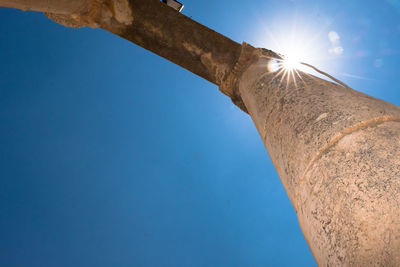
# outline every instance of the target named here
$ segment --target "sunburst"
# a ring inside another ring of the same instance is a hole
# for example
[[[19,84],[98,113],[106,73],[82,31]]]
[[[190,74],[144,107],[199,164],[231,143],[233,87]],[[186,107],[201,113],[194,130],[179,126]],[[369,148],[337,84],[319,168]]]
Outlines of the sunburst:
[[[290,86],[289,85],[292,80],[297,88],[297,81],[296,77],[299,77],[300,80],[304,81],[301,76],[300,72],[298,71],[301,67],[302,69],[302,63],[300,61],[293,57],[285,57],[285,56],[281,59],[273,59],[269,60],[267,67],[270,72],[275,72],[276,74],[274,78],[279,77],[280,77],[280,81],[279,85],[281,85],[283,81],[286,81],[286,86]]]
[[[281,59],[276,59],[274,58],[270,59],[267,65],[268,72],[276,72],[275,78],[281,76],[280,80],[279,87],[286,78],[286,87],[288,87],[292,79],[293,83],[295,84],[295,88],[297,88],[297,84],[296,77],[298,77],[305,85],[305,82],[301,75],[301,72],[308,76],[308,73],[303,71],[300,72],[299,70],[305,67],[309,68],[320,74],[329,78],[340,85],[346,88],[351,89],[349,86],[331,75],[325,72],[310,64],[299,61],[295,58],[284,57]]]

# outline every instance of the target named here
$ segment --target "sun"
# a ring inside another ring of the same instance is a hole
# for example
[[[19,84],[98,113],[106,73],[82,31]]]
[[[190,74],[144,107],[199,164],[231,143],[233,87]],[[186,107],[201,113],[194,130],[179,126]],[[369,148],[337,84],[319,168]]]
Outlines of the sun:
[[[301,71],[306,72],[309,70],[301,62],[309,62],[318,57],[318,55],[315,50],[314,50],[303,41],[302,39],[307,37],[300,36],[302,37],[292,37],[291,40],[285,41],[281,40],[278,52],[282,55],[282,60],[280,60],[281,68],[282,69],[288,72],[292,72]]]
[[[287,81],[287,86],[292,79],[297,88],[297,77],[304,82],[300,72],[307,73],[307,70],[314,70],[315,72],[332,80],[338,84],[346,88],[350,88],[349,86],[331,75],[306,62],[301,60],[301,56],[303,56],[307,53],[303,53],[299,47],[293,48],[287,50],[287,55],[282,55],[281,59],[274,58],[270,59],[267,65],[268,71],[273,72],[277,72],[276,76],[281,75],[281,83],[285,78]]]
[[[302,58],[305,54],[300,47],[296,47],[292,46],[294,47],[284,49],[286,50],[285,54],[281,55],[282,58],[278,59],[273,59],[269,60],[267,67],[270,72],[276,72],[276,76],[280,76],[280,82],[286,80],[288,85],[291,80],[297,87],[297,80],[299,79],[303,80],[299,71],[305,71],[305,67],[302,62]]]
[[[302,60],[297,56],[298,52],[297,54],[294,49],[293,52],[288,55],[282,55],[283,59],[273,59],[269,61],[268,66],[269,71],[274,72],[280,70],[289,71],[293,71],[303,69],[302,62]]]
[[[282,68],[289,71],[294,70],[301,68],[301,61],[297,57],[291,56],[286,56],[282,61]]]
[[[304,70],[304,65],[303,67],[302,61],[298,55],[302,55],[295,52],[297,51],[292,49],[293,53],[289,53],[286,55],[282,55],[282,59],[272,59],[268,62],[268,66],[267,67],[270,72],[275,72],[279,71],[279,74],[283,72],[284,75],[289,74],[291,75],[298,72],[298,70]]]
[[[263,32],[259,36],[258,41],[261,47],[266,47],[279,54],[282,59],[274,59],[270,60],[267,67],[270,72],[277,72],[277,75],[282,74],[287,78],[300,79],[300,75],[311,73],[315,74],[313,70],[301,63],[312,64],[324,68],[327,61],[327,46],[326,48],[327,37],[324,30],[317,24],[311,23],[305,18],[301,18],[297,16],[286,18],[278,15],[276,19],[271,19],[272,23],[270,23],[261,29]]]

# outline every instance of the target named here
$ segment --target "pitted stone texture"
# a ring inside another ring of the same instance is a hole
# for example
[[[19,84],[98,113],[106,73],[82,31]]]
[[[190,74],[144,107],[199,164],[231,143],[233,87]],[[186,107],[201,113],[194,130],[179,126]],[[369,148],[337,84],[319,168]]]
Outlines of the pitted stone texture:
[[[297,77],[295,84],[292,79],[288,81],[276,73],[266,72],[267,58],[261,58],[259,62],[251,66],[243,75],[240,84],[241,96],[260,134],[293,204],[297,210],[296,190],[306,171],[321,151],[352,128],[365,123],[374,123],[375,120],[380,121],[400,119],[400,108],[389,103],[304,73],[300,73],[301,79]]]
[[[261,48],[255,48],[247,43],[243,42],[241,48],[241,52],[239,57],[236,63],[233,68],[228,75],[223,76],[220,83],[218,83],[220,91],[231,98],[232,102],[240,108],[244,112],[248,113],[245,105],[241,97],[239,87],[240,79],[245,71],[253,64],[255,64],[259,59],[261,57],[273,59],[281,59],[280,55],[270,50]]]
[[[259,132],[289,197],[298,214],[300,224],[306,239],[319,265],[324,266],[400,266],[400,232],[400,191],[400,136],[400,108],[389,103],[304,73],[288,80],[280,74],[268,72],[266,67],[270,59],[261,57],[259,61],[248,68],[241,77],[239,87],[241,97]]]
[[[45,15],[50,19],[58,23],[67,27],[78,28],[86,26],[94,28],[108,25],[109,24],[115,24],[128,25],[132,24],[133,20],[131,8],[128,0],[86,0],[81,2],[83,2],[85,7],[70,13],[61,12],[45,12]]]
[[[306,181],[301,187],[302,202],[298,213],[299,221],[318,263],[322,266],[400,266],[400,122],[386,122],[373,127],[368,127],[345,136],[333,146],[325,151],[323,155],[315,162],[305,176]]]

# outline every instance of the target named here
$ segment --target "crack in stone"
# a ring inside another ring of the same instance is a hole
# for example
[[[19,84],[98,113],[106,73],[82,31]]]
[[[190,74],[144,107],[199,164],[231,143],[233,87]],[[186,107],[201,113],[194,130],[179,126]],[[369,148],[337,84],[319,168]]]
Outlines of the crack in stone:
[[[353,133],[364,129],[368,127],[375,127],[386,122],[400,122],[400,117],[388,115],[360,122],[352,126],[346,128],[332,138],[330,142],[329,142],[317,151],[315,155],[307,166],[305,171],[301,178],[299,179],[295,197],[296,199],[295,203],[297,203],[298,207],[295,206],[296,213],[299,207],[302,203],[300,195],[300,190],[301,184],[305,183],[305,178],[307,174],[318,159],[320,159],[324,152],[331,148],[335,145],[343,138],[348,135]]]

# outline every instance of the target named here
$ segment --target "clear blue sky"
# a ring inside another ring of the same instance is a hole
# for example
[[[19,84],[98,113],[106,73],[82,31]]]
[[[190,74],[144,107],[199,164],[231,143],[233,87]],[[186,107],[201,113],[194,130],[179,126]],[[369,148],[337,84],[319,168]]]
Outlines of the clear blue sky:
[[[0,266],[285,266],[316,266],[301,232],[295,213],[249,116],[243,113],[212,84],[127,41],[99,29],[69,29],[54,23],[41,14],[0,8]],[[313,42],[308,47],[316,54],[306,59],[358,90],[400,105],[400,0],[376,1],[322,0],[265,1],[185,0],[183,13],[239,42],[245,41],[258,46],[276,49],[285,42],[301,44],[293,32]]]

